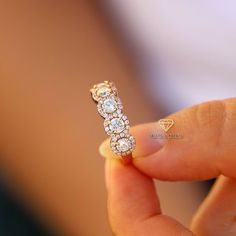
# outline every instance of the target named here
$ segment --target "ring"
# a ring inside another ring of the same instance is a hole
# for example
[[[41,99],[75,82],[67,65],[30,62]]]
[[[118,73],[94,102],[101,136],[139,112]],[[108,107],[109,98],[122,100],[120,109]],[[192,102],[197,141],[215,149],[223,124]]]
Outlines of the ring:
[[[105,82],[94,85],[92,89],[90,89],[91,94],[93,99],[97,104],[97,108],[98,112],[104,119],[104,127],[105,131],[110,137],[110,146],[113,153],[119,156],[125,156],[129,154],[134,150],[135,146],[135,138],[129,134],[129,127],[130,129],[129,121],[126,115],[123,114],[123,106],[121,101],[118,96],[118,92],[113,82],[103,81]]]

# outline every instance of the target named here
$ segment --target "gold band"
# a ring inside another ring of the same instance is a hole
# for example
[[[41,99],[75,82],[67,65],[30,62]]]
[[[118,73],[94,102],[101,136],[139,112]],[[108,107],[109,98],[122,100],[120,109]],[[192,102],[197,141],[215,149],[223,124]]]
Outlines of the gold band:
[[[110,143],[111,149],[116,155],[121,156],[125,156],[129,154],[134,150],[135,146],[135,140],[133,136],[129,134],[129,121],[127,117],[123,113],[123,106],[121,101],[118,96],[118,92],[113,82],[103,81],[105,82],[94,85],[92,89],[90,89],[91,94],[93,99],[97,104],[97,108],[99,113],[104,119],[104,128],[106,133],[111,136]]]

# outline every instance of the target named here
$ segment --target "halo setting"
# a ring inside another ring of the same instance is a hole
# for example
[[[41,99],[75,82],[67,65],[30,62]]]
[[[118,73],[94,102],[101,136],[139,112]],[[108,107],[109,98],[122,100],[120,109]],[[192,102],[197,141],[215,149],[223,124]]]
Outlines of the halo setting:
[[[110,143],[111,148],[114,153],[119,156],[125,156],[129,154],[134,150],[135,146],[135,138],[129,134],[129,121],[127,117],[123,113],[123,106],[121,101],[118,95],[117,90],[113,82],[104,81],[104,82],[93,86],[90,90],[93,100],[97,103],[97,109],[99,113],[104,119],[104,128],[106,133],[111,136]]]

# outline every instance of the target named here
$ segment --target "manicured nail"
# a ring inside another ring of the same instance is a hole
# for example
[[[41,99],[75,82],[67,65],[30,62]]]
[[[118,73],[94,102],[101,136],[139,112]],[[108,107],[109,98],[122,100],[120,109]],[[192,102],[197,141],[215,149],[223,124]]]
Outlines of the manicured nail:
[[[136,128],[138,129],[134,132],[136,133],[135,139],[136,137],[136,147],[134,151],[133,152],[133,158],[146,157],[158,151],[164,146],[165,142],[165,132],[159,127],[152,124],[148,124],[140,128]]]
[[[105,169],[105,184],[107,189],[109,189],[109,185],[110,175],[111,163],[111,159],[110,158],[106,158]]]
[[[109,157],[114,155],[111,150],[110,147],[109,140],[107,139],[104,141],[103,141],[99,147],[99,153],[104,157]]]

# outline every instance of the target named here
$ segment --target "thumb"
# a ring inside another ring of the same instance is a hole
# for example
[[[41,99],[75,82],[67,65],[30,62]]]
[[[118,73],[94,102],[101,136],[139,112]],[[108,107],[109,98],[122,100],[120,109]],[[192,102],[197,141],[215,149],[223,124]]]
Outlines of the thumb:
[[[114,235],[131,236],[150,236],[159,235],[166,236],[177,235],[194,236],[191,232],[178,222],[170,217],[162,214],[158,197],[155,189],[153,180],[139,171],[132,165],[125,165],[115,158],[111,158],[107,157],[105,168],[107,192],[108,192],[108,211],[109,221]]]
[[[144,173],[152,177],[165,180],[199,180],[213,178],[221,174],[231,177],[236,177],[235,167],[236,163],[235,152],[236,154],[236,99],[227,99],[220,101],[213,101],[200,104],[183,110],[167,117],[175,122],[173,126],[165,135],[165,139],[161,139],[159,134],[163,132],[157,122],[139,125],[132,128],[131,132],[136,138],[137,147],[133,154],[133,164]],[[102,144],[100,150],[104,156],[111,155],[107,141]]]

